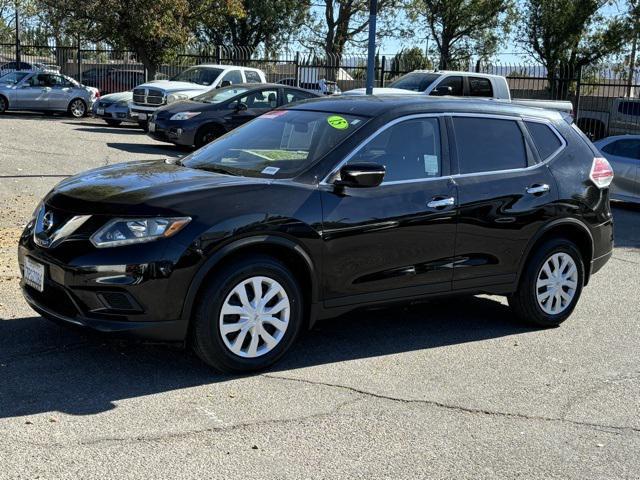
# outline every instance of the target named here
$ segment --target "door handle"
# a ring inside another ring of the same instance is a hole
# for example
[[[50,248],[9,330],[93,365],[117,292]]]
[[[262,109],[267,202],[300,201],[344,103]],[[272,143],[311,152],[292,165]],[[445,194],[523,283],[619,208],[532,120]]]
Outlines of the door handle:
[[[550,188],[548,184],[536,184],[529,186],[526,190],[527,193],[536,195],[537,194],[542,194],[547,192],[551,189]]]
[[[456,203],[454,197],[439,198],[437,197],[427,203],[427,207],[436,209],[440,209],[445,207],[452,206]]]

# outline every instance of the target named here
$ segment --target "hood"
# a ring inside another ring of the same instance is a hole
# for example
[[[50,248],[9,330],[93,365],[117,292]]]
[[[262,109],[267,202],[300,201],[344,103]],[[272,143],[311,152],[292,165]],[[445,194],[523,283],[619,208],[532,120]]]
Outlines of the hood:
[[[193,199],[211,195],[212,191],[225,187],[244,187],[263,188],[269,183],[266,179],[223,175],[184,167],[171,160],[154,160],[122,163],[91,170],[69,178],[59,183],[45,199],[46,204],[77,214],[146,215],[155,215],[167,213],[192,213],[181,209],[190,205]]]
[[[135,88],[152,88],[161,90],[167,93],[180,92],[188,93],[193,92],[194,96],[198,94],[212,89],[211,85],[199,85],[194,83],[165,80],[156,80],[139,85]]]
[[[132,92],[121,92],[119,93],[115,93],[104,95],[100,97],[100,101],[108,103],[115,103],[121,101],[132,101]]]
[[[373,88],[373,95],[421,95],[424,93],[402,89],[392,88]],[[355,96],[366,95],[366,88],[360,88],[347,91],[342,93],[344,95],[351,95]]]

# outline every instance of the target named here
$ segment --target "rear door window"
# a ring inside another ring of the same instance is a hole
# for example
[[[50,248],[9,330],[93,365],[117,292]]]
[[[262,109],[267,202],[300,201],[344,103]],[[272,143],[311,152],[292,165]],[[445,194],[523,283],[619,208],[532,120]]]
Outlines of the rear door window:
[[[305,99],[317,97],[312,93],[299,90],[285,89],[285,103],[289,103]]]
[[[523,168],[527,166],[527,158],[525,144],[521,129],[517,122],[513,120],[478,117],[454,117],[453,122],[460,174],[465,174],[481,172],[488,172]]]
[[[486,78],[476,77],[469,77],[469,95],[475,97],[493,97],[493,92],[490,80]]]
[[[525,123],[537,149],[541,160],[545,160],[555,153],[558,149],[562,147],[562,142],[550,127],[543,123],[526,121]]]

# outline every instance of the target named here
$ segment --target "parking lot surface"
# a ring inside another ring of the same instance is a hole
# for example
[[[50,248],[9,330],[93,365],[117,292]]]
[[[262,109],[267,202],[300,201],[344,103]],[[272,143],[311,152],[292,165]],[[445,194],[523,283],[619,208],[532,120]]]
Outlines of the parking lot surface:
[[[42,196],[64,176],[114,162],[184,155],[178,150],[151,140],[136,129],[107,127],[103,122],[17,113],[0,117],[0,442],[0,478],[343,478],[532,478],[583,479],[640,478],[640,208],[615,206],[616,248],[612,259],[587,287],[573,316],[558,329],[531,329],[515,322],[503,298],[482,296],[354,313],[323,322],[307,334],[281,363],[266,373],[243,377],[223,376],[211,371],[188,352],[165,346],[117,342],[56,326],[35,314],[21,298],[16,258],[17,237]]]

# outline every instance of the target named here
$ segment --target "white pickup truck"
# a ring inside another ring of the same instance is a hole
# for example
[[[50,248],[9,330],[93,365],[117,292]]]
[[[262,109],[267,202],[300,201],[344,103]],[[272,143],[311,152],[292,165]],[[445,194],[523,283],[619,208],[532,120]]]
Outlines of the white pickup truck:
[[[424,94],[434,96],[451,96],[485,98],[490,98],[507,101],[520,105],[557,110],[569,114],[573,114],[573,104],[568,101],[526,99],[512,99],[507,79],[502,76],[472,72],[454,71],[437,71],[417,70],[402,76],[383,88],[373,88],[373,94]],[[364,95],[366,90],[362,88],[348,91],[342,94],[346,95]]]
[[[169,80],[156,80],[139,85],[133,89],[133,99],[129,106],[130,112],[133,117],[138,119],[139,124],[145,126],[149,117],[159,108],[167,104],[182,100],[186,100],[213,89],[233,84],[246,83],[266,83],[266,77],[263,71],[253,68],[229,65],[198,65],[187,69]]]
[[[640,99],[636,98],[620,98],[588,97],[582,99],[576,124],[584,132],[593,140],[597,140],[609,136],[613,136],[631,134],[640,134]]]

